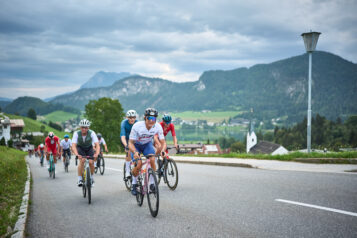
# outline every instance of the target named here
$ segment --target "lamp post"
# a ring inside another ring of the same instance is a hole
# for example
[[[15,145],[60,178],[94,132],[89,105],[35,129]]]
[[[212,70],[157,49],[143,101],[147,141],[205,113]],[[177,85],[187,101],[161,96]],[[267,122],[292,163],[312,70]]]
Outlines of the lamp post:
[[[306,50],[309,54],[309,63],[308,84],[308,110],[307,131],[307,150],[309,154],[311,151],[311,79],[312,59],[312,52],[315,50],[319,36],[322,33],[318,32],[314,32],[310,31],[311,32],[304,33],[301,35],[303,38]]]

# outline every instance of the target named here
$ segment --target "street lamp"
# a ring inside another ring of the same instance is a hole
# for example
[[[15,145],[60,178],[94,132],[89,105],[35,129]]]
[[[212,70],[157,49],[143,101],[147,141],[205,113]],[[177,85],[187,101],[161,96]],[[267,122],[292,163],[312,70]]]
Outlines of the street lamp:
[[[303,38],[306,50],[309,54],[309,69],[308,78],[309,76],[308,83],[308,111],[307,130],[307,149],[309,154],[311,151],[311,78],[312,58],[312,52],[315,50],[319,36],[322,33],[318,32],[314,32],[310,31],[311,32],[304,33],[301,35]]]

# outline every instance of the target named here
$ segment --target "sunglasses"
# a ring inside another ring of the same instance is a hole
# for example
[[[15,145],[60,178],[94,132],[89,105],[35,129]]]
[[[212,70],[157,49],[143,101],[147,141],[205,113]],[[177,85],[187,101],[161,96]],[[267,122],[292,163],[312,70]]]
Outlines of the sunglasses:
[[[147,117],[148,120],[156,121],[156,117],[152,116]]]
[[[130,119],[136,119],[136,117],[127,117]]]
[[[87,127],[81,127],[81,129],[90,129]]]

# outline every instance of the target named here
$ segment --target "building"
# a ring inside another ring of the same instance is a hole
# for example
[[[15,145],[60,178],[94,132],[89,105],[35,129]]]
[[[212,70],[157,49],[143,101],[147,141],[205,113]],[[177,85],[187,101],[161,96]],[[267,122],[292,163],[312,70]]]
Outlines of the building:
[[[252,147],[256,145],[257,143],[257,137],[254,131],[254,127],[252,122],[250,122],[249,130],[247,134],[247,138],[246,142],[247,140],[246,149],[246,153],[249,153]]]
[[[277,155],[288,154],[289,151],[281,145],[266,141],[261,141],[258,143],[250,149],[250,153],[255,154],[264,154]]]
[[[10,119],[2,113],[0,113],[0,141],[3,137],[5,140],[6,145],[11,138],[11,126]]]

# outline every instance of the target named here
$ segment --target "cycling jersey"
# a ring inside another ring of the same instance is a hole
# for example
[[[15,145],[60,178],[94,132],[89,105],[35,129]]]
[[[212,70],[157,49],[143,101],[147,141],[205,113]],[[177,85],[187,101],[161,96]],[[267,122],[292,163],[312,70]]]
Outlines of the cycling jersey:
[[[60,144],[63,150],[67,150],[71,148],[70,147],[72,146],[72,143],[70,139],[67,140],[67,141],[64,139],[63,139]]]
[[[52,139],[49,137],[46,138],[45,142],[46,146],[52,149],[56,149],[57,142],[58,144],[59,142],[59,138],[56,136],[55,135]]]
[[[73,134],[72,143],[74,143],[78,145],[76,146],[87,147],[91,147],[91,145],[97,143],[98,141],[98,139],[96,134],[94,131],[88,130],[87,134],[86,136],[82,136],[82,138],[78,138],[80,133],[81,136],[81,131],[77,131]]]
[[[106,145],[106,143],[103,137],[100,139],[98,137],[98,141],[101,151],[104,149],[104,145]],[[94,146],[94,143],[91,144]]]
[[[44,147],[42,148],[41,148],[40,144],[37,148],[38,151],[44,151]]]
[[[128,141],[129,137],[131,131],[133,126],[137,121],[138,120],[135,120],[134,124],[130,124],[128,120],[129,119],[126,119],[122,121],[121,126],[120,137],[125,136],[127,141]]]
[[[176,137],[174,125],[173,123],[170,123],[166,129],[166,131],[164,127],[164,122],[162,122],[164,121],[160,122],[161,128],[162,126],[164,136],[166,136],[168,133],[169,132],[171,131],[171,135],[174,137],[175,135]]]
[[[150,142],[152,142],[154,135],[158,134],[160,140],[164,139],[163,131],[161,125],[160,127],[159,123],[155,123],[149,130],[146,128],[145,121],[141,121],[136,123],[133,125],[129,138],[130,140],[134,140],[135,144],[139,144],[141,145],[146,144]]]

